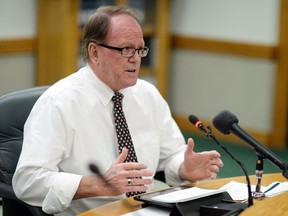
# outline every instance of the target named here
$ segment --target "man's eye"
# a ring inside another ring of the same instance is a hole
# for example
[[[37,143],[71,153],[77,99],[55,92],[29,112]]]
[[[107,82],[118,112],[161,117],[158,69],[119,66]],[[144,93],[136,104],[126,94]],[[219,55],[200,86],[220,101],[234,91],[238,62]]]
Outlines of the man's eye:
[[[126,47],[122,50],[129,51],[134,49],[130,47]]]

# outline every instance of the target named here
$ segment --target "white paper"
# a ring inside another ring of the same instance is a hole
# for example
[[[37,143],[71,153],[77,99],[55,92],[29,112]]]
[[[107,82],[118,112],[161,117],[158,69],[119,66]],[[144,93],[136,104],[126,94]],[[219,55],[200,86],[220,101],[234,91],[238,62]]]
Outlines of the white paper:
[[[148,206],[148,207],[140,209],[140,210],[135,211],[128,213],[127,213],[121,216],[169,216],[171,211],[171,209],[167,208],[163,208],[159,206]]]
[[[235,200],[244,200],[248,199],[248,189],[247,184],[243,183],[235,182],[236,181],[231,181],[222,187],[220,188],[228,192],[232,199]],[[251,185],[251,190],[252,192],[255,191],[256,187],[255,185]],[[261,191],[263,191],[264,192],[266,188],[265,186],[261,186]]]
[[[288,182],[274,182],[272,183],[267,187],[265,192],[265,196],[270,197],[272,197],[288,191]]]
[[[183,202],[191,200],[193,200],[211,195],[216,194],[223,192],[225,191],[221,189],[220,190],[206,189],[201,188],[197,187],[192,187],[190,188],[189,188],[161,195],[153,197],[152,200],[168,203],[174,203]]]

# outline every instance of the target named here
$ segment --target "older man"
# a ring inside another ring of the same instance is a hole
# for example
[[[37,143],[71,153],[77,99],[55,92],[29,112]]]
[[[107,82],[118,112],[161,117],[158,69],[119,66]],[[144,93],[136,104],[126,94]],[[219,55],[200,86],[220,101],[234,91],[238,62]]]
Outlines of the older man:
[[[223,165],[218,152],[214,151],[198,153],[193,152],[194,142],[190,137],[187,145],[178,127],[172,117],[168,105],[154,86],[138,78],[142,58],[148,54],[149,48],[145,47],[142,30],[135,14],[132,10],[126,7],[109,6],[99,8],[91,17],[85,27],[83,41],[83,58],[87,65],[77,72],[57,82],[44,93],[36,103],[25,125],[23,148],[13,180],[13,187],[18,197],[29,204],[39,206],[47,213],[58,215],[74,215],[78,213],[114,200],[151,190],[153,183],[153,175],[158,171],[163,170],[168,184],[175,185],[188,181],[193,181],[208,178],[216,179],[216,174]],[[101,175],[93,175],[88,168],[89,163],[97,164]]]

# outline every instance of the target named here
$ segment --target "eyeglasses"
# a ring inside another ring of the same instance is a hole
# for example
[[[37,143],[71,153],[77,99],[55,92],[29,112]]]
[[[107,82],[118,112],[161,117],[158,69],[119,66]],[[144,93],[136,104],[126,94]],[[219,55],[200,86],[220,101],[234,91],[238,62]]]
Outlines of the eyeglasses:
[[[101,44],[97,44],[100,46],[110,49],[116,50],[121,52],[121,56],[127,58],[133,57],[135,54],[137,50],[139,56],[142,58],[142,57],[146,57],[149,51],[149,48],[145,46],[143,47],[138,48],[126,47],[122,48],[118,47],[115,47],[107,45]]]

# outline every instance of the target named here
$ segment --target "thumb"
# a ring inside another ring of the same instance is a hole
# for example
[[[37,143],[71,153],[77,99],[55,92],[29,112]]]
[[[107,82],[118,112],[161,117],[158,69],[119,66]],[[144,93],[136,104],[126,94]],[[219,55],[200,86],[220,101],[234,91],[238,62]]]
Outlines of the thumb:
[[[191,138],[188,139],[188,140],[186,152],[189,153],[195,152],[194,151],[194,145],[195,147],[194,140]]]
[[[123,148],[121,153],[118,157],[113,163],[115,166],[115,164],[119,164],[124,162],[128,155],[128,149],[124,148]]]

